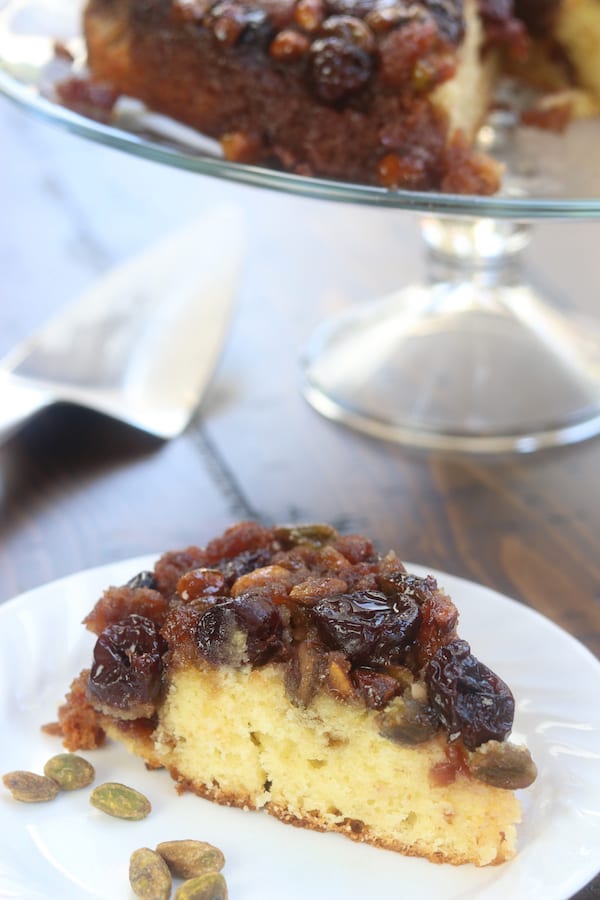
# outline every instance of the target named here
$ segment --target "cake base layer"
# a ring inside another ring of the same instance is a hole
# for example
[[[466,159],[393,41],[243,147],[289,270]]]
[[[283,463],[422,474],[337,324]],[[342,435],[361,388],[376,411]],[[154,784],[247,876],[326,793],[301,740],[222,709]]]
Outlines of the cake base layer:
[[[182,787],[219,803],[251,809],[262,809],[285,822],[315,829],[340,832],[355,840],[444,863],[487,865],[510,859],[515,853],[516,823],[520,821],[520,804],[513,793],[476,781],[458,769],[448,778],[447,740],[438,736],[417,747],[402,746],[379,735],[377,711],[341,702],[325,692],[318,695],[308,708],[291,705],[285,690],[281,666],[273,665],[258,669],[182,668],[173,672],[152,742],[112,719],[102,723],[108,733],[153,765],[163,764]]]

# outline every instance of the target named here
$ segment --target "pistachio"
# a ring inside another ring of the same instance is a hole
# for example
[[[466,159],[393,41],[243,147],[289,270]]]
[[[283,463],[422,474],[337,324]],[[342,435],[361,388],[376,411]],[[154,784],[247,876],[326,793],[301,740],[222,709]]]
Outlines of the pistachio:
[[[3,784],[12,792],[13,798],[22,802],[44,802],[52,800],[56,797],[59,791],[59,785],[50,778],[26,771],[18,770],[2,775]]]
[[[142,794],[135,789],[119,783],[107,782],[95,788],[90,795],[90,802],[93,806],[109,815],[119,818],[130,820],[139,820],[145,818],[151,811],[150,801]]]
[[[348,700],[352,698],[354,694],[354,687],[349,677],[350,669],[350,663],[342,653],[333,652],[329,654],[326,681],[327,686],[334,695],[344,700]]]
[[[169,900],[172,883],[170,871],[162,856],[148,848],[140,848],[131,854],[129,866],[129,881],[135,896],[146,900]]]
[[[188,880],[179,887],[175,893],[174,900],[227,900],[228,894],[226,883],[224,878],[220,873],[212,872]]]
[[[308,524],[304,525],[278,526],[275,531],[276,537],[287,549],[296,546],[306,546],[316,549],[324,546],[337,538],[337,531],[331,526],[323,524]]]
[[[65,791],[76,790],[87,786],[93,782],[95,775],[94,767],[86,759],[73,753],[62,753],[49,758],[44,767],[44,774],[58,784],[59,788]]]
[[[528,749],[523,746],[491,740],[483,744],[474,751],[469,753],[467,763],[473,777],[487,784],[504,789],[513,790],[525,788],[532,784],[537,775],[537,769]]]
[[[308,707],[322,684],[327,673],[327,660],[322,646],[316,640],[305,640],[298,643],[292,650],[285,674],[285,686],[287,695],[295,706]]]
[[[163,842],[157,845],[156,850],[165,861],[173,875],[186,879],[194,878],[208,872],[219,872],[225,864],[225,859],[221,850],[209,843],[196,840],[176,840]]]
[[[392,700],[378,717],[379,730],[382,736],[396,743],[410,746],[423,743],[433,737],[439,727],[439,723],[428,704],[417,699],[412,695],[411,690],[407,689],[402,696]]]

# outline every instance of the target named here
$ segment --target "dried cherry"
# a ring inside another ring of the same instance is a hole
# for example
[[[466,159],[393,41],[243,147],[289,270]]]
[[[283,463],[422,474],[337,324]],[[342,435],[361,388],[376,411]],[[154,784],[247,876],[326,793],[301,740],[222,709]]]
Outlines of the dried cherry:
[[[392,598],[378,591],[359,591],[323,598],[309,609],[322,640],[330,648],[342,651],[355,665],[372,666],[401,662],[417,631],[420,619],[419,607],[412,597],[399,594]]]
[[[136,614],[131,614],[118,622],[107,626],[98,638],[93,653],[93,662],[88,682],[88,690],[93,701],[109,708],[113,714],[129,718],[146,717],[152,715],[160,690],[161,682],[162,654],[165,649],[165,644],[159,633],[157,625],[149,618]]]
[[[376,670],[359,667],[352,672],[352,680],[360,695],[367,707],[375,709],[382,709],[402,690],[402,686],[393,676]]]
[[[514,714],[514,698],[508,686],[492,671],[471,654],[469,645],[465,640],[456,639],[440,647],[425,668],[424,675],[430,703],[452,740],[462,737],[463,743],[468,749],[473,750],[488,740],[502,741],[511,731]]]
[[[212,663],[238,666],[248,663],[254,666],[261,666],[278,654],[283,647],[284,623],[278,607],[264,596],[249,593],[218,601],[201,616],[196,631],[196,639],[199,650]]]

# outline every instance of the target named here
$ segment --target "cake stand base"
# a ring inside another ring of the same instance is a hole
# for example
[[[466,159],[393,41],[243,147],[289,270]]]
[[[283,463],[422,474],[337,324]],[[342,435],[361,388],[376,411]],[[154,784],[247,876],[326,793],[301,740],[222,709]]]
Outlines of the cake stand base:
[[[357,310],[353,310],[319,326],[306,348],[303,359],[304,395],[313,407],[327,417],[375,437],[417,447],[448,451],[480,453],[526,452],[578,442],[600,433],[600,324],[555,311],[533,289],[521,283],[518,261],[530,235],[526,226],[507,222],[428,219],[422,225],[429,252],[430,283],[407,288]]]

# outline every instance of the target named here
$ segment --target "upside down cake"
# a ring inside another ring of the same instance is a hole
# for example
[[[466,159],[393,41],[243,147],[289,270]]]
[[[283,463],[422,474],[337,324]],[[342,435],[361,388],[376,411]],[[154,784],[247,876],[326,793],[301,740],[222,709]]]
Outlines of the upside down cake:
[[[474,149],[474,138],[490,107],[498,76],[508,67],[537,82],[573,114],[597,112],[600,95],[600,14],[597,0],[513,0],[488,0],[88,0],[83,19],[92,82],[109,84],[114,91],[139,99],[148,106],[220,140],[226,158],[243,163],[262,163],[298,173],[413,190],[439,189],[446,192],[489,194],[499,189],[500,166]]]
[[[475,1],[449,0],[163,0],[90,0],[83,19],[92,78],[112,84],[119,92],[142,100],[150,107],[220,139],[226,158],[241,162],[265,162],[293,172],[410,189],[440,188],[452,192],[492,193],[499,185],[499,169],[490,159],[474,153],[470,143],[488,107],[495,55],[480,56],[483,46],[488,40],[520,49],[521,29],[504,0],[485,0],[486,8],[481,15]]]
[[[247,521],[232,527],[205,547],[163,554],[152,572],[138,573],[127,585],[109,588],[83,621],[98,636],[89,666],[75,679],[58,716],[65,747],[72,750],[99,746],[107,733],[154,767],[166,767],[180,787],[219,803],[268,812],[286,822],[318,830],[340,832],[353,839],[437,862],[494,864],[514,856],[520,806],[514,790],[530,785],[537,773],[527,748],[509,742],[515,702],[507,685],[472,654],[469,644],[457,635],[457,608],[433,578],[410,575],[393,551],[382,557],[365,536],[341,535],[328,525],[265,527]]]

